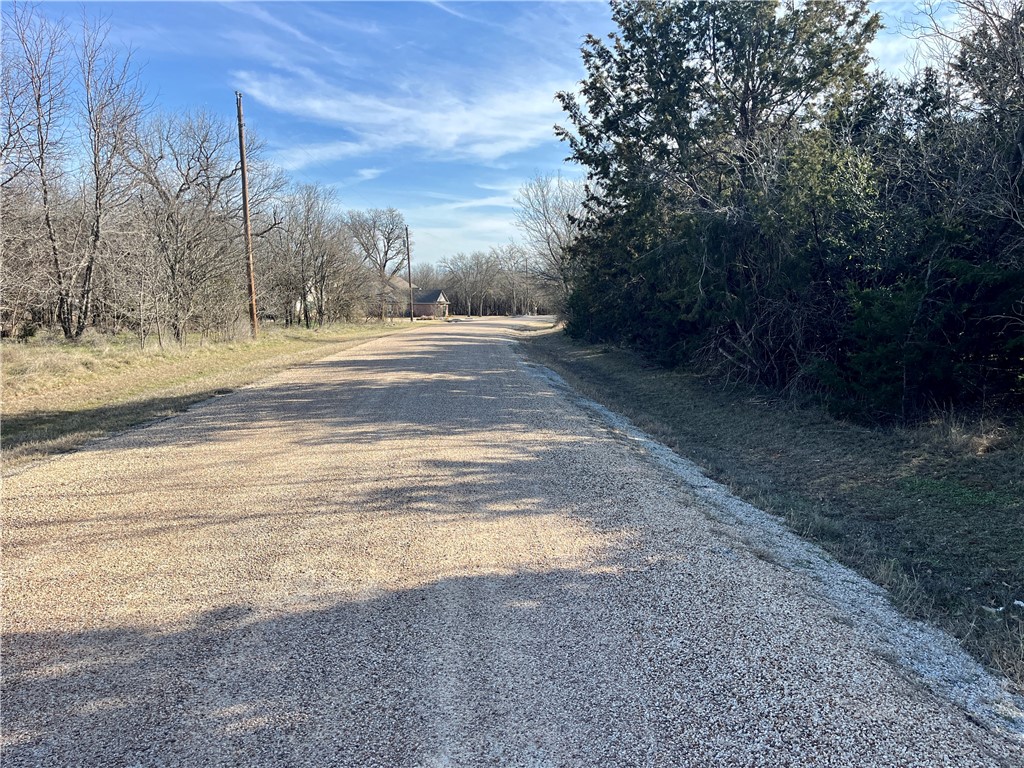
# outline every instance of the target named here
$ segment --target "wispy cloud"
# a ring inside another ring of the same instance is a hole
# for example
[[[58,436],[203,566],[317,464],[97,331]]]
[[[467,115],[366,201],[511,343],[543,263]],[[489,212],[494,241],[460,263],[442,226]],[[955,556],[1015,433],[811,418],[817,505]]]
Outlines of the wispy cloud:
[[[358,142],[342,141],[336,141],[318,144],[306,144],[277,149],[273,154],[275,162],[284,170],[291,171],[364,155],[368,154],[374,149]]]
[[[511,196],[501,195],[459,200],[441,204],[431,207],[435,210],[440,211],[455,211],[482,208],[515,208],[515,201]]]
[[[316,20],[317,24],[331,28],[349,31],[368,36],[377,36],[382,34],[383,30],[377,23],[360,21],[341,18],[336,15],[325,13],[314,7],[307,7],[306,11],[312,19]]]
[[[911,77],[923,67],[935,63],[936,56],[941,58],[948,43],[948,34],[956,37],[964,21],[958,12],[959,5],[939,0],[877,0],[873,4],[875,10],[881,14],[884,28],[868,48],[879,69],[891,75],[904,78]],[[936,34],[937,27],[945,30],[947,34]]]
[[[515,239],[519,233],[515,224],[513,186],[502,184],[502,194],[479,196],[466,195],[462,196],[429,192],[421,196],[434,198],[444,201],[431,204],[409,206],[404,211],[411,227],[416,234],[418,249],[429,261],[460,252],[487,250],[494,245]],[[481,189],[490,185],[478,182],[474,187]]]
[[[287,34],[304,43],[311,45],[317,45],[316,41],[292,25],[277,17],[258,5],[247,3],[236,3],[227,3],[227,7],[236,12],[244,14]]]
[[[491,19],[470,19],[461,7],[436,0],[420,8],[433,6],[448,15],[495,27],[488,33],[496,43],[472,52],[462,48],[454,50],[394,23],[379,43],[346,47],[344,53],[357,61],[339,61],[330,57],[334,50],[318,41],[331,16],[315,9],[288,15],[286,22],[261,5],[243,11],[253,20],[242,41],[253,62],[231,72],[233,85],[266,109],[298,121],[336,130],[328,141],[278,149],[278,160],[286,169],[295,170],[330,161],[402,151],[420,159],[477,162],[499,167],[504,159],[554,141],[553,126],[564,118],[554,93],[574,87],[579,76],[578,54],[572,41],[565,40],[570,56],[550,58],[522,35]],[[534,26],[544,26],[532,11],[518,11],[497,17],[517,24],[522,13],[529,13]],[[558,10],[555,24],[564,38],[570,36],[567,14]],[[444,40],[454,22],[448,21],[440,39]],[[334,22],[346,24],[346,17],[335,14]],[[329,61],[320,57],[320,51],[327,50]],[[266,32],[279,29],[283,35]]]
[[[477,182],[473,184],[476,188],[491,192],[502,192],[506,198],[512,200],[524,183],[525,179],[519,178],[507,178],[499,181]]]
[[[438,217],[437,211],[429,209],[407,209],[405,213],[411,229],[415,232],[419,252],[432,255],[431,260],[461,252],[470,252],[476,250],[487,250],[492,246],[514,239],[519,234],[511,215],[495,215],[473,211],[462,211],[447,220]]]
[[[318,76],[309,65],[315,62],[305,61],[305,57],[295,55],[293,51],[283,46],[276,40],[262,32],[250,30],[230,29],[221,33],[220,38],[238,50],[245,51],[249,60],[263,62],[274,68],[302,78],[314,79]]]
[[[505,27],[506,34],[518,40],[522,45],[547,61],[557,61],[560,66],[575,65],[580,61],[580,48],[584,38],[580,30],[585,29],[591,34],[600,37],[614,29],[610,18],[595,18],[594,3],[584,1],[578,2],[524,4],[522,10],[511,19]],[[602,13],[609,7],[606,1],[597,0]]]
[[[233,41],[240,52],[253,61],[264,61],[286,71],[310,73],[314,67],[322,67],[325,63],[351,67],[357,63],[355,58],[303,31],[297,26],[271,13],[260,5],[238,2],[229,2],[225,7],[250,19],[254,22],[223,32],[222,37]],[[269,33],[266,28],[285,33],[284,35]]]
[[[371,181],[381,176],[385,172],[383,169],[375,168],[365,168],[361,169],[358,169],[354,178],[359,182]]]
[[[461,19],[469,19],[470,17],[450,7],[440,0],[427,0],[428,4],[433,6],[441,10],[446,13]]]
[[[561,116],[553,94],[566,83],[554,81],[532,83],[492,81],[490,88],[460,94],[445,86],[387,95],[363,93],[302,78],[245,71],[233,73],[240,88],[264,106],[298,118],[311,119],[341,127],[353,135],[355,140],[303,147],[300,153],[284,150],[285,167],[300,168],[303,155],[313,162],[372,152],[414,148],[431,157],[492,161],[552,140],[552,126]]]
[[[147,55],[168,52],[183,56],[192,56],[201,51],[202,45],[193,38],[178,34],[176,30],[161,24],[139,21],[127,22],[119,19],[111,22],[111,42],[135,51],[144,51]]]

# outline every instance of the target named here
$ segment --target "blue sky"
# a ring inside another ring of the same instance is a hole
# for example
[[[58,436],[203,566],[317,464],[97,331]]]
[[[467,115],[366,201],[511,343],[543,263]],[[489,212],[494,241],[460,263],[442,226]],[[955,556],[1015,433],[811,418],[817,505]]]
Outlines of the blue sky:
[[[539,172],[581,173],[576,167],[562,165],[567,149],[554,137],[552,126],[564,120],[554,92],[573,88],[583,74],[578,48],[585,35],[611,32],[610,11],[606,2],[491,2],[89,2],[87,12],[107,18],[115,42],[133,47],[148,94],[157,109],[175,111],[198,107],[234,118],[234,90],[244,93],[247,128],[265,140],[270,157],[298,182],[322,182],[336,189],[342,208],[395,207],[403,211],[414,235],[416,258],[432,262],[456,252],[484,249],[515,237],[513,197],[521,183]],[[907,41],[887,35],[875,46],[880,59],[891,68],[903,59]],[[46,3],[47,12],[79,16],[81,4]],[[891,16],[903,15],[911,3],[878,3]]]

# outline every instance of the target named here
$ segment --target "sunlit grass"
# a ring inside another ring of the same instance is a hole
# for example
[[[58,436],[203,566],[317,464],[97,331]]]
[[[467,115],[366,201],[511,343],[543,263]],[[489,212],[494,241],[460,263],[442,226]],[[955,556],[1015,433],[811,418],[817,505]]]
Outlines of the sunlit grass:
[[[201,400],[249,384],[285,368],[317,359],[371,339],[409,329],[408,324],[336,324],[312,331],[301,328],[264,328],[259,339],[214,342],[194,340],[188,346],[148,344],[144,350],[133,336],[92,336],[76,344],[54,339],[35,339],[27,343],[2,344],[2,389],[0,439],[4,469],[9,469],[34,458],[72,449],[93,438],[176,413]]]

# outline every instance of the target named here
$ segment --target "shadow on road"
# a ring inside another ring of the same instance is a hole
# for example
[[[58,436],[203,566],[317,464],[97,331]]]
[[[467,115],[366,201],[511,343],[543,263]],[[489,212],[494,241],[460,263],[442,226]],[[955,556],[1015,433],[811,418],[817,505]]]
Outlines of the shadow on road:
[[[202,614],[189,627],[157,635],[122,630],[9,636],[5,653],[20,663],[5,683],[5,766],[192,765],[427,765],[453,749],[453,737],[466,764],[480,764],[502,746],[491,742],[496,722],[527,727],[538,745],[510,739],[507,764],[529,747],[556,757],[565,739],[599,742],[607,738],[610,717],[619,718],[623,747],[640,748],[643,732],[640,703],[623,698],[638,683],[640,626],[623,625],[620,612],[609,617],[608,636],[585,632],[590,616],[608,614],[617,597],[613,576],[566,572],[461,578],[359,601],[268,616],[252,605],[236,604]],[[620,638],[617,648],[600,647],[610,635]],[[571,723],[572,734],[559,733]]]

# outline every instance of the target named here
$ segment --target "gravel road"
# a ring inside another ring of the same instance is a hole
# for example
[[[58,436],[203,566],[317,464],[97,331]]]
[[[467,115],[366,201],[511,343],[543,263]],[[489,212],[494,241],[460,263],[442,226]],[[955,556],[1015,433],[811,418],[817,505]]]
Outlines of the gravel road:
[[[520,359],[512,342],[525,320],[425,324],[407,334],[381,339],[194,407],[184,415],[111,438],[6,477],[3,491],[4,597],[3,766],[18,766],[841,766],[1024,766],[1023,742],[993,729],[935,693],[890,656],[803,571],[779,565],[708,512],[693,485]]]

